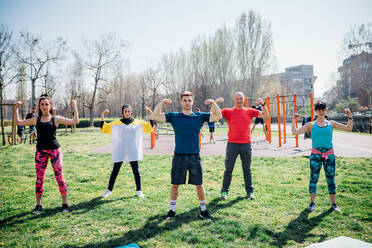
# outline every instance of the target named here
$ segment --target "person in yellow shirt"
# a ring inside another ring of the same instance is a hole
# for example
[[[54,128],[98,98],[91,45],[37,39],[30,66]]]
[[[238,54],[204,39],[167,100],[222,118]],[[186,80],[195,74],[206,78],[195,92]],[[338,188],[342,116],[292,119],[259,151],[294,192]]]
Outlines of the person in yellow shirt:
[[[111,112],[107,109],[102,112],[101,119],[101,133],[112,134],[112,126],[121,125],[142,125],[142,129],[143,133],[151,133],[153,129],[150,122],[146,122],[141,120],[134,119],[132,116],[132,107],[128,104],[122,105],[122,110],[123,118],[119,120],[114,121],[110,123],[107,123],[104,121],[105,115]],[[112,192],[115,182],[117,176],[120,170],[123,161],[114,162],[114,166],[110,176],[108,187],[104,194],[101,196],[104,198],[108,197]],[[144,198],[144,195],[142,191],[141,184],[141,178],[139,168],[138,161],[129,161],[132,169],[135,180],[137,193],[138,197]],[[133,145],[136,145],[136,142],[133,141]]]

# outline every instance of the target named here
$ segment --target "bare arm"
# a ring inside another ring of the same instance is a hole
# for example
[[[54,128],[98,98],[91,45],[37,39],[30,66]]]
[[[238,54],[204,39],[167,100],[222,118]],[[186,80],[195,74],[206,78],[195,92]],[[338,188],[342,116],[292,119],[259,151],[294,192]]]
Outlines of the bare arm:
[[[312,126],[312,123],[309,122],[307,123],[303,126],[299,128],[296,128],[295,121],[299,116],[299,114],[297,113],[295,113],[293,118],[292,121],[292,133],[293,135],[297,135],[302,134],[311,130]]]
[[[102,112],[101,117],[101,121],[104,121],[105,115],[110,113],[111,112],[107,109],[106,109]]]
[[[224,98],[220,97],[219,98],[215,100],[216,105],[217,104],[221,104],[220,103],[224,102]]]
[[[21,120],[19,119],[19,115],[18,110],[22,103],[21,101],[18,101],[16,105],[14,110],[15,112],[15,124],[18,126],[25,126],[36,125],[36,121],[37,119],[36,117],[30,118],[32,119]]]
[[[261,110],[258,116],[260,118],[264,117],[262,118],[267,119],[269,116],[268,110],[263,100],[259,100],[261,101],[257,101],[258,104],[262,106],[262,112]]]
[[[352,114],[350,110],[350,109],[346,108],[348,109],[344,109],[344,111],[348,116],[349,117],[347,125],[344,125],[335,121],[331,121],[332,127],[335,129],[345,131],[352,131],[353,125]]]
[[[165,114],[162,111],[163,105],[166,104],[170,104],[173,102],[169,99],[164,99],[156,106],[152,115],[153,119],[160,122],[165,122],[166,120]]]
[[[222,115],[221,110],[218,106],[215,101],[211,99],[207,99],[205,102],[205,105],[211,104],[211,113],[210,117],[209,122],[213,122],[217,121],[222,118]]]
[[[69,119],[61,116],[57,116],[55,119],[56,124],[57,128],[59,124],[70,125],[75,125],[79,123],[79,117],[76,104],[76,100],[72,100],[72,102],[71,102],[74,113],[74,117],[73,119]]]
[[[146,105],[145,104],[145,108],[149,115],[149,120],[153,120],[153,113],[151,109]]]

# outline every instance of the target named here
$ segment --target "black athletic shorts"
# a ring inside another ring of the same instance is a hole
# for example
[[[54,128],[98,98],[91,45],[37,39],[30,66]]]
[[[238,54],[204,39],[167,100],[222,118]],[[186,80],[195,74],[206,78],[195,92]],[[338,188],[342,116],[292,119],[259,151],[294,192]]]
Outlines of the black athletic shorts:
[[[199,185],[203,185],[203,176],[201,163],[200,154],[177,154],[175,153],[173,157],[172,163],[171,176],[171,184],[178,185],[186,183],[186,176],[188,170],[189,176],[188,184]]]
[[[209,127],[210,134],[211,133],[213,133],[215,129],[215,127]]]
[[[255,124],[264,124],[264,119],[262,118],[256,118],[255,120]]]

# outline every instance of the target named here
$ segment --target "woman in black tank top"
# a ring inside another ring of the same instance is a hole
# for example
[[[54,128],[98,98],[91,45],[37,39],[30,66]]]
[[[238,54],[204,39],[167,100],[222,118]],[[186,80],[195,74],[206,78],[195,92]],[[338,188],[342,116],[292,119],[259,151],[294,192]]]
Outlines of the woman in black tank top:
[[[16,125],[23,126],[36,125],[37,133],[38,133],[35,158],[36,182],[35,192],[36,196],[36,206],[32,213],[37,214],[42,211],[41,202],[43,191],[45,173],[48,161],[50,158],[54,171],[55,177],[58,183],[60,192],[62,197],[62,212],[70,212],[69,208],[67,204],[67,185],[63,175],[62,162],[63,155],[56,137],[56,131],[59,124],[70,125],[75,125],[79,123],[78,111],[77,110],[76,101],[73,99],[71,103],[74,110],[74,119],[68,119],[61,116],[55,116],[55,112],[53,108],[53,100],[47,95],[42,95],[38,102],[38,116],[30,119],[23,120],[19,120],[18,109],[23,102],[18,101],[15,109],[16,113],[15,118]]]

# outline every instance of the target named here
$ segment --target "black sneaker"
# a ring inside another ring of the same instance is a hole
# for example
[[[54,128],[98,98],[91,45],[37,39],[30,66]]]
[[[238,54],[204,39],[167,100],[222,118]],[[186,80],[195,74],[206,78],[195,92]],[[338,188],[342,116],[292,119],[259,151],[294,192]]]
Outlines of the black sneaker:
[[[32,214],[36,215],[40,213],[42,210],[42,206],[40,205],[36,205],[34,211],[33,209]]]
[[[70,208],[69,210],[68,204],[62,204],[62,211],[63,213],[67,213],[70,212]]]
[[[201,219],[204,219],[211,220],[211,216],[207,210],[203,211],[200,211],[200,214],[197,216]]]
[[[341,212],[341,209],[336,205],[338,204],[332,204],[332,210],[334,211]]]
[[[310,212],[311,212],[315,210],[315,203],[310,203],[309,207],[306,209]]]
[[[169,210],[169,213],[168,211],[166,219],[168,220],[174,217],[175,217],[176,213],[175,211]]]

